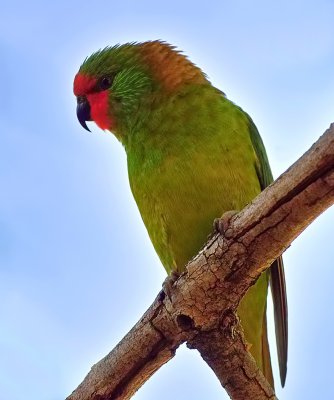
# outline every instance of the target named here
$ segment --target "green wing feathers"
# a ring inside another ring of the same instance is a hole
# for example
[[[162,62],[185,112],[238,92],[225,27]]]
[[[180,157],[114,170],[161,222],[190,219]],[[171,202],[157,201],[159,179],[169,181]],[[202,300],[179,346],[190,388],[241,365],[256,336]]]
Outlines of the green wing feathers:
[[[266,311],[263,316],[263,326],[261,339],[262,353],[262,370],[264,375],[272,387],[273,389],[274,387],[274,380],[272,370],[270,354],[268,338],[267,327],[267,322]]]
[[[277,349],[279,364],[281,384],[284,388],[286,378],[287,370],[288,340],[288,317],[287,298],[284,268],[282,257],[281,257],[275,261],[270,268],[270,283],[273,301]],[[257,167],[257,171],[262,190],[269,185],[274,180],[270,168],[264,145],[256,127],[249,116],[251,140],[259,162]]]

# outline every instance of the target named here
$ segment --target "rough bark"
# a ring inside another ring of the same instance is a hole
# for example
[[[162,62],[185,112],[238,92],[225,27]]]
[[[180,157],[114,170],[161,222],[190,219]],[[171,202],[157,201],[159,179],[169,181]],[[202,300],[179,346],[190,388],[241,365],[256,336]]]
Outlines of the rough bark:
[[[187,341],[187,346],[191,348],[195,348],[200,352],[202,357],[219,378],[222,385],[229,394],[232,399],[255,399],[272,400],[276,399],[273,390],[263,375],[261,371],[256,365],[255,361],[248,350],[249,348],[244,339],[242,328],[234,313],[229,311],[224,316],[219,329],[214,329],[207,332],[201,332],[192,339]]]
[[[197,256],[188,263],[186,270],[175,283],[168,297],[162,291],[141,319],[112,351],[93,367],[85,379],[66,400],[93,400],[129,399],[154,372],[175,355],[176,348],[186,340],[189,347],[197,348],[206,362],[213,369],[221,383],[233,399],[276,399],[274,392],[249,354],[235,311],[242,297],[259,276],[291,243],[313,220],[334,203],[334,124],[329,130],[293,165],[249,205],[232,218],[224,235],[214,234]]]

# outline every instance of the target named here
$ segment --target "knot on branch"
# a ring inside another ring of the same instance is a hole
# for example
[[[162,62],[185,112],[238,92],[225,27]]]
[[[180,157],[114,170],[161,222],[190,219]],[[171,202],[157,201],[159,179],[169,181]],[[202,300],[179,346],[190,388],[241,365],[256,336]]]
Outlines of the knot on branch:
[[[221,330],[226,338],[234,339],[237,325],[238,325],[239,321],[239,319],[234,311],[230,309],[227,309],[223,314],[220,322],[220,326]]]
[[[194,322],[192,318],[187,315],[183,314],[179,314],[176,318],[176,321],[179,327],[184,331],[188,331],[192,329],[194,329]]]

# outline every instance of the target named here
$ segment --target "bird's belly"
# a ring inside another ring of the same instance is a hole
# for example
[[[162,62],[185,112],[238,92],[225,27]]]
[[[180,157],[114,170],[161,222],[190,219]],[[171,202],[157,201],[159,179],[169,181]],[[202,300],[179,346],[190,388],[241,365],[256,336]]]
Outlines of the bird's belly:
[[[227,211],[241,209],[255,197],[261,190],[256,172],[250,165],[245,168],[234,168],[232,174],[227,166],[221,163],[211,169],[206,165],[195,165],[179,168],[162,172],[157,169],[150,172],[149,179],[144,179],[141,183],[133,181],[132,189],[144,222],[154,246],[168,274],[173,270],[181,273],[189,260],[196,255],[213,229],[213,221]],[[262,334],[268,283],[268,274],[263,274],[255,285],[251,287],[238,309],[238,314],[242,321],[246,338],[251,345],[252,353],[261,368],[263,364],[262,351]]]
[[[137,181],[133,178],[131,187],[142,217],[154,246],[168,274],[172,270],[182,271],[187,263],[199,250],[212,230],[214,219],[221,216],[225,211],[241,209],[257,195],[260,191],[258,180],[255,170],[252,166],[239,168],[220,161],[217,165],[202,164],[198,162],[192,163],[178,162],[174,160],[171,167],[151,170],[149,175],[145,174],[146,178],[140,182],[140,176],[136,175]]]

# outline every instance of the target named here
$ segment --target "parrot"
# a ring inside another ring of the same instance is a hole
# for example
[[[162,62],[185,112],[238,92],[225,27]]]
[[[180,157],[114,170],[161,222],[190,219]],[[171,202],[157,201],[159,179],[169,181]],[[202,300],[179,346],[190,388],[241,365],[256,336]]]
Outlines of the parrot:
[[[122,144],[126,152],[129,183],[135,200],[151,241],[168,275],[183,273],[187,262],[197,254],[212,231],[213,220],[232,210],[241,210],[274,180],[264,145],[259,133],[251,117],[210,82],[206,74],[176,47],[160,39],[142,42],[132,42],[110,46],[98,50],[84,60],[74,78],[73,89],[77,102],[77,117],[82,127],[89,131],[86,121],[93,121],[102,130],[111,132]],[[287,371],[288,327],[286,287],[283,262],[281,256],[259,278],[242,299],[237,310],[250,351],[269,383],[274,387],[273,377],[267,330],[267,299],[269,285],[272,292],[277,350],[281,383],[284,387]]]

